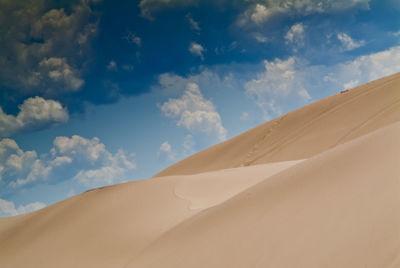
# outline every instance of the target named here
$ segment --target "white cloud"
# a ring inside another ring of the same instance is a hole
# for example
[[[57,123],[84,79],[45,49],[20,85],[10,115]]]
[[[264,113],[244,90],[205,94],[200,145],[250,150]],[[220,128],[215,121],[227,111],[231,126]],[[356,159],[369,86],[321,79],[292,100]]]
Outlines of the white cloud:
[[[190,53],[201,58],[201,60],[204,60],[204,57],[203,52],[205,52],[205,50],[203,46],[197,43],[193,42],[192,42],[189,47],[189,49]]]
[[[399,30],[395,32],[391,32],[390,35],[397,37],[400,37],[400,30]]]
[[[68,158],[81,163],[79,164],[85,164],[74,177],[75,180],[87,187],[92,187],[111,184],[121,180],[126,179],[127,172],[136,169],[136,164],[134,158],[134,154],[128,155],[121,149],[115,154],[110,153],[100,141],[97,137],[91,139],[87,139],[77,135],[73,135],[71,138],[67,137],[57,137],[54,141],[54,147],[52,148],[51,153],[55,158],[64,157],[64,164],[69,162]]]
[[[338,40],[340,41],[342,45],[342,49],[345,51],[350,51],[365,45],[365,41],[363,40],[357,41],[352,39],[348,34],[344,33],[338,33],[337,36]]]
[[[117,63],[113,60],[111,60],[107,66],[107,69],[111,71],[115,71],[118,70]]]
[[[172,148],[168,141],[167,141],[163,143],[162,144],[160,147],[160,152],[170,153],[172,151],[171,147]]]
[[[345,62],[332,67],[328,74],[323,76],[325,81],[329,81],[345,89],[366,83],[368,82],[400,71],[400,45],[383,51],[358,57],[351,61]]]
[[[186,90],[180,98],[174,99],[170,99],[160,106],[163,113],[166,117],[179,119],[177,123],[178,126],[182,126],[191,131],[200,131],[206,133],[215,133],[220,140],[226,140],[226,129],[222,126],[221,118],[214,105],[211,101],[204,98],[197,84],[195,83],[188,83]]]
[[[335,13],[340,12],[354,8],[369,9],[369,0],[337,0],[335,1],[327,0],[264,0],[256,4],[250,6],[238,17],[238,26],[249,26],[254,25],[258,26],[264,24],[272,17],[279,14],[293,16],[303,16],[316,13],[321,14],[328,13]]]
[[[306,91],[299,82],[299,75],[296,69],[296,58],[291,57],[286,60],[275,59],[274,61],[264,60],[265,72],[260,73],[256,79],[253,79],[245,84],[246,93],[255,100],[258,106],[262,109],[265,119],[270,119],[272,115],[279,115],[283,112],[277,104],[277,101],[287,99],[292,94],[297,92],[299,94],[304,96]]]
[[[298,91],[298,95],[306,102],[310,101],[312,98],[308,92],[307,90],[303,89],[302,89]]]
[[[271,14],[271,12],[270,10],[266,8],[266,6],[260,4],[256,4],[252,9],[251,14],[249,14],[249,17],[252,22],[256,24],[260,24],[266,21]]]
[[[63,107],[58,101],[42,99],[41,97],[27,98],[19,107],[19,113],[15,116],[4,113],[4,112],[0,106],[0,137],[4,137],[9,136],[15,133],[30,130],[40,129],[50,125],[60,124],[68,121],[69,117],[67,109]]]
[[[304,31],[304,25],[301,23],[296,23],[289,29],[285,36],[285,40],[286,44],[289,44],[293,46],[294,51],[298,50],[296,49],[304,46],[304,38],[305,40]]]
[[[3,181],[8,184],[12,187],[17,187],[35,181],[39,179],[46,179],[49,174],[51,167],[47,166],[42,160],[38,159],[37,153],[34,151],[24,151],[20,149],[18,145],[15,141],[11,139],[7,138],[0,140],[0,181]]]
[[[98,23],[98,18],[96,13],[91,10],[92,1],[83,0],[73,3],[67,3],[65,7],[59,9],[51,8],[53,4],[48,1],[25,2],[9,0],[3,0],[2,4],[4,8],[0,8],[0,25],[8,25],[12,21],[12,27],[3,27],[0,31],[0,35],[5,37],[7,42],[0,42],[0,85],[11,88],[22,95],[39,93],[43,96],[54,96],[81,89],[84,82],[81,76],[80,68],[88,59],[88,52],[91,48],[91,42],[97,33]],[[41,40],[39,42],[31,40]]]
[[[87,187],[95,187],[103,185],[109,185],[113,183],[119,177],[120,179],[123,175],[123,170],[117,167],[118,168],[116,168],[112,166],[105,166],[97,169],[89,170],[82,170],[73,178],[81,184]]]
[[[285,60],[276,59],[273,61],[264,61],[265,70],[256,75],[258,76],[245,83],[246,92],[256,103],[263,110],[265,119],[269,119],[274,116],[279,115],[294,107],[303,105],[312,99],[312,95],[320,95],[323,90],[331,89],[333,93],[343,89],[348,89],[400,71],[400,46],[396,46],[384,51],[361,56],[349,61],[330,66],[322,65],[310,65],[303,61],[295,57],[291,57]]]
[[[77,135],[73,135],[71,138],[63,136],[56,137],[53,143],[54,145],[51,152],[53,155],[57,155],[66,156],[83,159],[89,160],[90,162],[94,162],[98,160],[106,154],[108,153],[106,149],[104,144],[100,142],[100,140],[96,137],[91,139],[87,139]]]
[[[21,205],[17,207],[15,205],[12,201],[8,201],[0,198],[0,217],[5,217],[14,216],[25,213],[30,212],[44,208],[46,206],[44,203],[40,202],[36,202],[30,203],[26,205]]]
[[[86,164],[73,178],[86,187],[94,187],[111,184],[127,179],[128,172],[136,169],[135,156],[134,154],[127,155],[122,149],[119,149],[115,155],[105,149],[105,145],[96,137],[91,140],[75,135],[70,138],[66,137],[57,137],[54,142],[54,146],[52,150],[52,154],[71,157],[75,161],[87,161],[91,164]]]
[[[201,29],[198,22],[194,20],[191,14],[190,13],[186,15],[186,17],[192,29],[193,29],[197,31],[201,31]]]
[[[262,43],[267,43],[269,41],[267,37],[258,32],[256,32],[252,34],[253,37],[257,42]]]
[[[126,154],[123,150],[119,150],[114,154],[108,151],[98,138],[88,139],[75,135],[71,137],[56,137],[54,141],[54,146],[46,157],[39,158],[35,151],[22,151],[13,139],[4,139],[0,141],[0,182],[13,188],[20,187],[34,182],[40,180],[50,180],[48,179],[60,180],[75,179],[80,183],[87,187],[92,187],[110,184],[127,179],[128,174],[136,168],[135,158],[135,154]]]
[[[359,81],[355,79],[343,84],[343,88],[344,90],[349,89],[356,87],[359,83]]]
[[[160,147],[159,151],[157,155],[160,157],[167,157],[165,158],[169,161],[174,161],[176,158],[176,153],[172,148],[172,147],[168,141],[165,141]]]
[[[157,94],[168,96],[176,96],[183,93],[187,88],[188,83],[195,83],[201,88],[209,90],[219,90],[224,89],[226,90],[232,88],[232,77],[231,73],[221,77],[218,73],[213,71],[209,69],[203,69],[200,73],[196,74],[192,74],[186,77],[181,76],[173,73],[164,73],[158,76],[158,84],[153,86],[153,90],[157,91]]]

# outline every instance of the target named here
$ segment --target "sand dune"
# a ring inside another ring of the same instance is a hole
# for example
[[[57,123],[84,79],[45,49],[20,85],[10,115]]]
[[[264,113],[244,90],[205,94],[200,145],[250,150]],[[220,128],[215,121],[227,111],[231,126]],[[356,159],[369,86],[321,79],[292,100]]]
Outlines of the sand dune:
[[[305,159],[338,145],[400,120],[400,73],[365,84],[348,91],[331,96],[274,119],[229,140],[204,150],[177,163],[160,172],[157,176],[184,174],[191,174],[209,171],[272,162]]]
[[[218,206],[201,212],[173,228],[156,241],[137,258],[132,261],[128,267],[350,267],[400,267],[400,147],[393,144],[399,145],[400,123],[394,125],[325,152],[265,180],[246,190]]]
[[[217,205],[268,177],[294,165],[302,161],[290,161],[243,168],[239,170],[231,169],[190,176],[175,176],[152,179],[122,184],[95,190],[73,197],[37,212],[7,219],[0,220],[0,267],[25,267],[26,263],[36,264],[32,267],[123,267],[143,249],[165,232],[181,222],[207,208]]]
[[[92,190],[32,213],[9,218],[0,219],[0,267],[234,267],[400,267],[400,73],[322,100],[266,123],[239,136],[190,157],[163,171],[160,175],[169,175]]]

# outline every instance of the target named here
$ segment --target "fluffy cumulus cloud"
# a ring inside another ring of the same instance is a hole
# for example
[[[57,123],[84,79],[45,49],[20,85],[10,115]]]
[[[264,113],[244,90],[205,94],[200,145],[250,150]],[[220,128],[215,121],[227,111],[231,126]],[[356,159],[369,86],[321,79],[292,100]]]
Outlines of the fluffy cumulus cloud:
[[[341,42],[342,46],[342,50],[346,51],[350,51],[365,45],[365,41],[363,40],[358,41],[351,38],[348,34],[344,33],[338,33],[337,36],[338,40]]]
[[[92,163],[96,162],[100,157],[109,156],[109,154],[105,148],[105,145],[96,137],[91,139],[87,139],[77,135],[74,135],[70,138],[64,136],[56,137],[53,143],[55,145],[51,150],[52,155],[57,156],[65,156],[89,161]]]
[[[67,122],[69,118],[68,111],[59,102],[52,100],[47,100],[40,97],[27,98],[19,107],[19,112],[16,116],[8,114],[6,114],[0,106],[0,137],[6,137],[18,132],[41,129],[48,126]]]
[[[135,156],[134,154],[128,155],[120,148],[115,155],[108,152],[105,153],[103,160],[93,167],[94,168],[88,169],[80,170],[74,177],[79,183],[87,187],[93,187],[105,185],[109,185],[115,183],[124,181],[128,179],[127,174],[130,171],[136,169],[136,164],[134,160]]]
[[[200,44],[193,42],[192,42],[189,47],[189,49],[190,53],[201,58],[203,60],[204,60],[204,56],[203,54],[205,51],[204,47]]]
[[[267,7],[261,4],[257,4],[253,7],[252,7],[250,15],[249,13],[249,18],[253,23],[257,24],[261,24],[266,21],[271,14],[271,10],[267,9]]]
[[[249,6],[238,18],[238,24],[242,26],[261,25],[266,22],[272,17],[278,15],[299,16],[303,16],[317,13],[321,14],[326,13],[335,13],[344,11],[355,8],[368,9],[370,0],[338,0],[334,1],[328,0],[263,0]],[[249,1],[250,4],[253,1]]]
[[[100,141],[97,137],[91,139],[87,139],[77,135],[73,135],[71,138],[67,137],[57,137],[54,141],[54,146],[51,150],[51,154],[54,160],[60,159],[61,156],[62,163],[68,163],[71,158],[75,162],[75,166],[78,167],[77,174],[75,174],[73,178],[81,184],[87,187],[92,187],[111,184],[126,179],[127,172],[135,169],[136,165],[134,160],[135,156],[134,154],[128,155],[121,149],[114,154],[110,153]]]
[[[15,205],[12,201],[8,201],[0,198],[0,217],[16,216],[17,215],[38,210],[45,207],[46,206],[44,203],[40,202],[36,202],[30,203],[26,205],[19,205],[17,208]]]
[[[77,135],[70,137],[57,137],[53,143],[53,147],[48,154],[39,157],[35,151],[23,151],[14,140],[5,138],[0,141],[0,182],[4,188],[16,188],[39,181],[43,181],[75,179],[79,183],[87,187],[93,187],[110,184],[128,179],[128,173],[136,168],[135,155],[126,153],[120,149],[114,154],[108,151],[103,143],[97,138],[87,139]]]
[[[177,124],[178,126],[182,126],[191,131],[198,131],[206,133],[212,133],[216,134],[219,140],[226,140],[226,130],[222,124],[221,118],[214,105],[211,101],[204,98],[197,84],[193,83],[189,83],[186,90],[180,98],[173,99],[171,98],[160,106],[163,113],[166,117],[178,119]]]
[[[16,142],[11,139],[5,138],[0,141],[0,182],[7,184],[11,187],[17,187],[40,179],[46,180],[52,168],[38,158],[36,151],[25,151],[21,150]]]
[[[297,48],[302,47],[304,46],[305,32],[304,25],[301,23],[296,23],[289,29],[285,36],[285,41],[287,45],[292,45],[294,50],[295,50],[296,52]]]
[[[34,1],[19,1],[5,0],[0,2],[0,34],[6,42],[0,42],[0,85],[10,88],[23,96],[37,94],[43,94],[47,96],[52,96],[80,90],[84,83],[82,76],[81,67],[87,59],[86,52],[90,49],[91,41],[97,32],[98,24],[98,16],[92,9],[93,1],[84,0],[68,3],[67,9],[53,7],[51,2],[42,0]]]

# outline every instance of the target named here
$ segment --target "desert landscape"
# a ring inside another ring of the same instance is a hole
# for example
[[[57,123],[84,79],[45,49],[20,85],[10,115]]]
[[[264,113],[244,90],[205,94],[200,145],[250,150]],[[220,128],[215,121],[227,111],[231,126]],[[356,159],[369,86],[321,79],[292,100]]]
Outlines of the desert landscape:
[[[34,212],[7,218],[0,218],[0,268],[30,267],[127,267],[298,267],[367,268],[400,267],[400,72],[393,75],[335,94],[278,117],[235,137],[197,153],[167,168],[151,178],[94,189],[74,196]]]

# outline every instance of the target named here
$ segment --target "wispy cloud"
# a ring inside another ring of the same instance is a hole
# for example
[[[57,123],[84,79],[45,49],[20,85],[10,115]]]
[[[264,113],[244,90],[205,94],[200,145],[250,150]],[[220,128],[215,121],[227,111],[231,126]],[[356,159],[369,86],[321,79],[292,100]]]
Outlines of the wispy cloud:
[[[131,32],[128,32],[126,36],[124,36],[124,39],[128,41],[129,43],[134,44],[139,47],[141,47],[142,43],[142,39],[138,36],[135,34]]]
[[[277,102],[288,98],[291,94],[302,91],[303,95],[307,90],[303,88],[299,80],[299,76],[297,68],[297,58],[291,57],[286,60],[275,59],[274,61],[264,60],[265,72],[258,74],[257,78],[250,81],[245,84],[246,92],[250,97],[254,99],[257,104],[263,111],[265,119],[271,119],[272,115],[280,115],[282,111]]]
[[[297,23],[293,25],[292,25],[290,29],[287,32],[285,36],[285,41],[287,45],[291,45],[292,46],[294,51],[297,51],[297,49],[302,47],[304,46],[305,34],[305,28],[303,24],[304,23]]]
[[[196,31],[201,31],[201,29],[198,22],[194,20],[191,14],[189,12],[186,16],[187,19],[192,29]]]
[[[364,40],[360,40],[358,41],[351,38],[348,34],[344,33],[338,33],[337,36],[338,40],[340,41],[342,45],[342,49],[345,51],[350,51],[365,45],[365,41]]]
[[[282,113],[287,111],[288,103],[293,107],[297,102],[297,107],[311,100],[313,95],[321,94],[321,90],[332,89],[340,90],[351,88],[376,79],[395,73],[400,71],[400,47],[397,46],[380,52],[359,56],[352,60],[332,65],[314,65],[310,64],[305,61],[295,57],[290,57],[286,59],[276,59],[273,61],[264,61],[265,70],[257,74],[257,77],[246,82],[245,85],[246,92],[263,111],[265,119],[269,119]]]
[[[157,154],[158,156],[159,157],[164,158],[169,161],[171,162],[176,160],[176,153],[172,148],[171,144],[167,141],[166,141],[162,143],[159,150]]]
[[[107,66],[107,69],[111,71],[117,71],[118,69],[118,67],[116,61],[112,60],[111,60]]]

